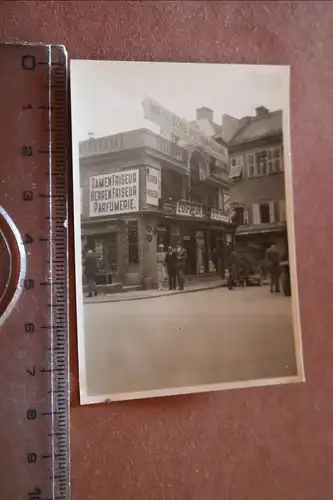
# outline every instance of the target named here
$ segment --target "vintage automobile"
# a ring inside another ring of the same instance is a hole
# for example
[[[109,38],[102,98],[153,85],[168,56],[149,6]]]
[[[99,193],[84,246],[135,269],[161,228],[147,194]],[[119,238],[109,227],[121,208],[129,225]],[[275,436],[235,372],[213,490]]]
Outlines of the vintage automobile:
[[[258,272],[252,272],[254,273],[249,273],[247,277],[247,286],[262,286],[263,278],[262,279],[262,274]]]

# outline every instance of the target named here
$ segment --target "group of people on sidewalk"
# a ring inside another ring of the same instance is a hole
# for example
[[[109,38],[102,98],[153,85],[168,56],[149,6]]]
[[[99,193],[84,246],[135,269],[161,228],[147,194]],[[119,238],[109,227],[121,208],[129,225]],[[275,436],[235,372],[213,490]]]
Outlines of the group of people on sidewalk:
[[[175,248],[169,246],[166,253],[164,250],[164,245],[160,244],[156,255],[157,275],[158,290],[162,292],[165,281],[168,280],[169,290],[176,290],[178,285],[179,290],[184,290],[185,282],[185,271],[187,255],[186,249],[178,242]],[[279,253],[274,244],[266,252],[266,256],[267,267],[270,277],[270,288],[271,292],[280,292],[281,262]],[[228,290],[232,290],[237,282],[241,283],[246,286],[246,275],[239,270],[237,252],[233,246],[229,244],[228,251],[228,266],[223,276],[227,279]],[[88,297],[97,296],[96,276],[98,269],[98,258],[92,250],[88,250],[84,258],[83,264],[86,281],[88,288]]]
[[[168,278],[169,290],[176,290],[177,286],[177,282],[180,290],[184,290],[185,282],[185,270],[187,255],[186,249],[184,249],[180,243],[177,243],[176,248],[169,246],[166,253],[164,250],[164,244],[159,244],[156,258],[157,266],[157,272],[158,290],[162,291],[165,280]]]

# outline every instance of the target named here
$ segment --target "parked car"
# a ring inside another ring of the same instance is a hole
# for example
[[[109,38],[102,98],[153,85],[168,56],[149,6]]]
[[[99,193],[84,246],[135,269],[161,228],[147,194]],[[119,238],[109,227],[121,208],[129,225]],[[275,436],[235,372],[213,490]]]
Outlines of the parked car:
[[[249,273],[247,277],[247,286],[262,286],[262,283],[263,279],[261,273],[257,272],[258,273]]]

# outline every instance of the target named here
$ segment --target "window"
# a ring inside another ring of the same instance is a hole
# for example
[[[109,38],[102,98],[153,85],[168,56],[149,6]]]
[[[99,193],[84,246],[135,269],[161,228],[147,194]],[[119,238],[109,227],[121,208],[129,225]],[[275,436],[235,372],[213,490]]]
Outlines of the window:
[[[219,191],[218,187],[214,186],[207,186],[208,193],[207,194],[206,199],[206,203],[208,207],[213,208],[219,208]]]
[[[267,151],[262,151],[257,153],[256,154],[256,158],[257,174],[258,176],[267,175],[268,171],[267,170]]]
[[[138,240],[138,220],[128,221],[128,253],[129,263],[132,264],[137,264],[139,263]]]
[[[255,176],[255,157],[253,153],[247,155],[247,167],[248,177],[250,178],[254,176]]]
[[[267,153],[267,174],[275,172],[274,167],[273,150],[268,150]]]
[[[176,201],[183,198],[183,177],[182,175],[167,169],[163,167],[161,174],[161,194],[162,198],[166,201],[170,199]]]
[[[276,221],[275,206],[275,202],[273,201],[268,203],[253,204],[253,224],[264,224],[273,223]]]
[[[276,147],[265,150],[259,151],[255,153],[249,153],[247,156],[247,161],[248,177],[260,176],[267,175],[278,172],[283,170],[282,153],[282,147]]]
[[[283,167],[282,154],[281,148],[280,147],[274,149],[274,172],[283,171]]]
[[[260,217],[260,223],[269,223],[270,221],[270,215],[269,204],[268,204],[264,203],[266,204],[261,204],[259,205]]]
[[[246,208],[242,206],[236,206],[235,208],[234,206],[234,211],[236,218],[235,216],[238,225],[247,225],[248,223],[248,212]]]
[[[238,156],[240,157],[231,158],[230,165],[230,169],[229,178],[233,179],[237,179],[241,176],[242,172],[243,164],[243,158],[242,156]]]

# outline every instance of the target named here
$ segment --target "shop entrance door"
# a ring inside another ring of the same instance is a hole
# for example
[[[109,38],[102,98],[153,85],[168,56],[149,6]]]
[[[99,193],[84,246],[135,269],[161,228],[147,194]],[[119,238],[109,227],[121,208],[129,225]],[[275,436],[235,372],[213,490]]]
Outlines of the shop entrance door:
[[[195,275],[196,273],[196,264],[197,260],[196,247],[196,242],[195,235],[193,234],[189,236],[184,236],[183,241],[183,246],[186,250],[187,254],[187,258],[186,262],[185,273],[188,275]]]

